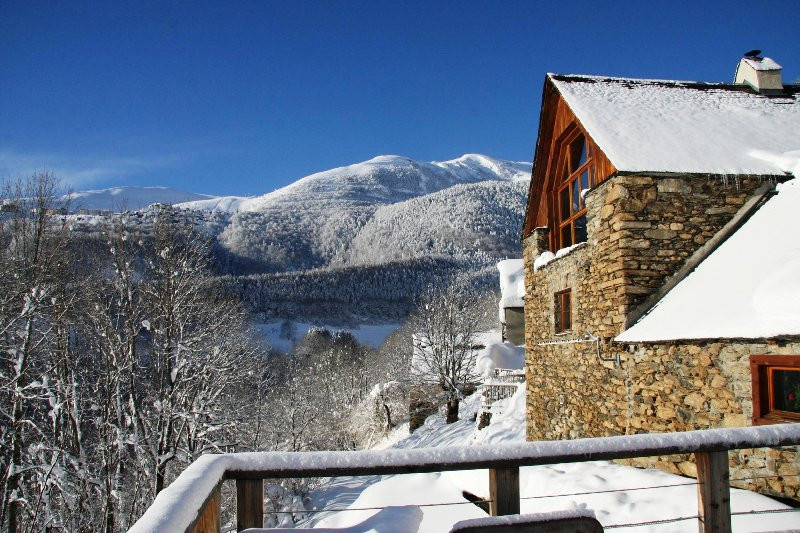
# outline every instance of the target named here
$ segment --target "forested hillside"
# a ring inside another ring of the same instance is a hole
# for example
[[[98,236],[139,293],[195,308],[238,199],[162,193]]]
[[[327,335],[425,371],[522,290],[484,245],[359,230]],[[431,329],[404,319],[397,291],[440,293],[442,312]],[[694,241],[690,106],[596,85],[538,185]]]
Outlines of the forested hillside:
[[[481,290],[495,290],[497,277],[492,265],[500,260],[521,255],[519,237],[529,176],[529,164],[496,160],[472,153],[450,161],[426,163],[399,156],[379,156],[368,161],[307,176],[279,190],[255,198],[223,197],[178,204],[172,216],[183,221],[191,221],[212,239],[216,271],[223,276],[219,281],[241,296],[250,309],[266,318],[326,318],[326,323],[337,322],[399,320],[406,316],[415,300],[427,285],[444,283],[454,275],[467,273]],[[102,217],[72,215],[75,231],[88,235],[104,230],[109,222]],[[127,219],[147,232],[158,206],[130,213]]]
[[[483,256],[489,259],[518,256],[520,252],[519,236],[528,182],[511,182],[485,181],[473,184],[457,185],[438,192],[394,204],[379,207],[370,219],[358,232],[339,260],[348,265],[382,263],[395,260],[439,256],[455,258],[471,258]]]
[[[265,319],[277,317],[291,319],[322,319],[324,324],[339,325],[401,321],[411,312],[418,297],[432,285],[446,285],[457,275],[465,273],[476,294],[495,291],[497,274],[493,264],[476,261],[459,261],[442,257],[424,257],[416,259],[396,261],[380,264],[340,268],[324,268],[305,271],[239,276],[226,276],[218,279],[225,289],[240,298],[251,311],[258,313]]]

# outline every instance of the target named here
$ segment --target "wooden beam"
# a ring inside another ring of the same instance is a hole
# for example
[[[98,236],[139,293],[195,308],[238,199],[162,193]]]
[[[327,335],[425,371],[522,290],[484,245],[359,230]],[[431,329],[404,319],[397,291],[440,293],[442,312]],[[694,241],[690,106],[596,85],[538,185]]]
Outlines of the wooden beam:
[[[495,468],[489,469],[490,511],[491,516],[519,514],[520,508],[519,467],[510,467],[508,468]]]
[[[559,519],[536,518],[528,520],[523,519],[518,522],[512,523],[499,522],[495,524],[489,523],[479,526],[470,526],[468,520],[456,523],[449,533],[603,533],[603,527],[595,518],[583,517]],[[490,520],[485,518],[480,520],[488,522]]]
[[[237,529],[239,531],[250,528],[263,528],[264,501],[263,494],[263,479],[236,479],[237,497]]]
[[[187,529],[187,533],[219,533],[221,529],[221,506],[220,485],[218,484],[205,501],[198,516],[189,529]]]
[[[716,452],[698,452],[694,454],[697,468],[698,494],[699,529],[700,533],[731,533],[731,520],[728,451],[718,451]]]

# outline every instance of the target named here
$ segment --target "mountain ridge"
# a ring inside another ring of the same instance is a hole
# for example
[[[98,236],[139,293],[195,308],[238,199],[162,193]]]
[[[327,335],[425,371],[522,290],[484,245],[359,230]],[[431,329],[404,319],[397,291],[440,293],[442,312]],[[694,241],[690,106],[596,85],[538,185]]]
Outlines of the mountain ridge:
[[[60,200],[69,201],[71,211],[79,209],[99,210],[119,212],[121,210],[137,210],[145,208],[154,203],[175,204],[190,201],[206,200],[214,197],[210,195],[201,194],[164,186],[117,186],[101,189],[96,189],[74,192],[64,195]]]
[[[377,156],[369,160],[311,174],[277,190],[255,197],[224,196],[210,199],[181,203],[177,207],[199,210],[220,211],[231,213],[247,211],[262,211],[276,204],[322,200],[348,206],[359,206],[389,203],[394,203],[438,191],[456,184],[484,181],[523,181],[529,179],[531,164],[526,162],[505,161],[478,154],[465,154],[456,159],[440,162],[420,162],[404,156],[392,155]]]

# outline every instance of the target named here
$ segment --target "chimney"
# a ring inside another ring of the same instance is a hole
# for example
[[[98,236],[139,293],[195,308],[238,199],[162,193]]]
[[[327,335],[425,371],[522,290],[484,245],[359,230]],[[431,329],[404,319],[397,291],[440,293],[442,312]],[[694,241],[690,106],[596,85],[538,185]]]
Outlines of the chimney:
[[[760,51],[756,50],[746,54],[740,61],[737,67],[735,75],[734,83],[738,85],[747,85],[759,93],[768,95],[773,94],[783,94],[783,86],[781,76],[782,67],[770,58],[766,57],[758,57]]]

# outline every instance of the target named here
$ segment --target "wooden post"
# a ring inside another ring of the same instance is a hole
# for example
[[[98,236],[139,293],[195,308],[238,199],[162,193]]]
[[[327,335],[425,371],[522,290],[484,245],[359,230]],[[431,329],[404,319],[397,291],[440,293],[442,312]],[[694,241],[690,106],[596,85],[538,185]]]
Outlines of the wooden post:
[[[221,529],[221,507],[220,486],[218,485],[211,493],[204,504],[198,516],[193,523],[187,530],[187,533],[219,533]]]
[[[249,528],[263,528],[263,512],[264,508],[263,487],[263,479],[236,479],[237,497],[237,530],[240,531]]]
[[[517,467],[489,469],[490,511],[491,516],[519,514],[520,506],[519,468]]]
[[[731,520],[728,451],[719,452],[698,452],[694,454],[697,468],[698,494],[699,529],[700,533],[731,533]]]

